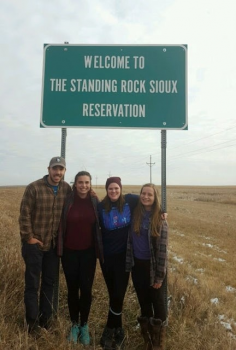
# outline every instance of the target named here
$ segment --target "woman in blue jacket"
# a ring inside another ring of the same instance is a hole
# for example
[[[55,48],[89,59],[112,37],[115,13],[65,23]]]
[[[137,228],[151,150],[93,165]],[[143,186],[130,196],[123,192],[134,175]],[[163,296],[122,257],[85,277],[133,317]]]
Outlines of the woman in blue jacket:
[[[122,313],[123,303],[129,280],[129,272],[125,271],[126,259],[126,253],[128,233],[131,223],[131,219],[133,211],[138,201],[139,196],[131,194],[122,195],[121,179],[118,177],[111,177],[107,179],[105,187],[107,192],[106,196],[98,205],[98,211],[102,234],[104,261],[101,265],[102,272],[106,283],[109,295],[109,308],[107,320],[100,342],[104,350],[110,350],[116,347],[123,347],[124,343],[124,331],[122,325]]]

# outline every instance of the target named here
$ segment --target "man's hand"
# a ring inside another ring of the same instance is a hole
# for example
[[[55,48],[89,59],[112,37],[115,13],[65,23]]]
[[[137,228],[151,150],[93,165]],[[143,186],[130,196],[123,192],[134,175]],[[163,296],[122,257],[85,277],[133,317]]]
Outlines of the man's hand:
[[[42,242],[39,240],[35,238],[31,238],[26,242],[29,244],[39,244],[42,248],[43,246],[43,242]]]

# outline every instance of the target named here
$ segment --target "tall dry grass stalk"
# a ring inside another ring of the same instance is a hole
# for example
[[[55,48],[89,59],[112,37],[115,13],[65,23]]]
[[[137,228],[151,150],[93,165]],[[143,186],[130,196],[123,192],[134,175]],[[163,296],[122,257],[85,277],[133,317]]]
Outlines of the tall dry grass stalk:
[[[168,219],[170,228],[169,245],[169,268],[168,275],[169,319],[166,350],[236,350],[236,312],[235,245],[236,209],[236,187],[220,187],[211,188],[199,187],[183,187],[173,186],[167,188]],[[67,300],[65,281],[62,271],[60,271],[60,285],[58,317],[55,321],[51,330],[43,333],[41,337],[36,340],[28,335],[25,327],[23,298],[24,280],[24,264],[21,255],[21,249],[18,224],[19,206],[24,189],[23,187],[1,187],[0,192],[0,345],[0,350],[53,350],[82,349],[82,345],[73,346],[67,343],[66,338],[70,324],[67,305]],[[93,302],[89,322],[92,340],[92,345],[86,349],[99,349],[99,339],[104,326],[108,310],[107,293],[99,265],[98,264],[93,289]],[[131,281],[126,296],[123,316],[127,342],[127,349],[143,350],[143,345],[136,319],[139,314],[139,309],[135,293]],[[139,193],[140,186],[124,186],[124,192]],[[101,199],[104,194],[104,186],[97,186],[96,190]]]

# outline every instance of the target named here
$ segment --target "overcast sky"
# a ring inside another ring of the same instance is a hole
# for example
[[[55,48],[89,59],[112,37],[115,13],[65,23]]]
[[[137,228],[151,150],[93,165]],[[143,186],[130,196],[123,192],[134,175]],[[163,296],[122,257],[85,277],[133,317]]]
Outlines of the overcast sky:
[[[1,132],[0,153],[0,185],[25,185],[47,174],[47,168],[50,158],[61,154],[61,128],[40,128],[40,118],[44,43],[59,44],[67,41],[71,44],[88,44],[165,45],[188,44],[188,130],[167,130],[167,185],[236,185],[236,43],[235,39],[236,25],[236,6],[234,0],[221,1],[209,0],[166,0],[98,0],[94,1],[76,0],[0,0],[1,45],[0,66],[1,71],[0,84],[0,128]],[[66,151],[67,170],[66,179],[70,183],[78,171],[87,169],[92,175],[94,184],[104,184],[108,175],[121,176],[123,184],[142,184],[150,180],[150,154],[152,165],[152,181],[158,185],[161,184],[161,131],[157,129],[118,129],[68,128]]]

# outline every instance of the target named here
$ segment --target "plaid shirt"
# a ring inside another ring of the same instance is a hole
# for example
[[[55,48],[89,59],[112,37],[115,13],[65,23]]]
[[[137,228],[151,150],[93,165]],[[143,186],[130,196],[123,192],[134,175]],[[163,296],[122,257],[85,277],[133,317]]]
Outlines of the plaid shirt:
[[[158,237],[151,236],[150,228],[148,232],[149,238],[149,243],[151,255],[150,262],[150,287],[155,283],[162,283],[165,277],[167,269],[167,257],[168,235],[168,225],[166,220],[162,220],[160,231],[160,236]],[[134,265],[134,261],[132,245],[131,236],[131,232],[130,232],[127,244],[126,263],[126,271],[131,271]]]
[[[55,246],[55,238],[57,235],[62,210],[65,198],[71,191],[70,185],[63,180],[59,183],[57,195],[54,195],[52,187],[47,183],[47,175],[42,178],[28,185],[25,190],[20,207],[20,218],[19,216],[20,233],[22,241],[27,241],[31,238],[35,238],[43,242],[42,250],[46,251],[50,249],[52,241]]]
[[[72,193],[66,198],[61,217],[58,234],[57,241],[57,254],[60,256],[64,255],[63,254],[63,248],[66,232],[66,227],[67,217],[72,205],[74,201],[74,192],[72,191]],[[96,223],[94,233],[95,248],[96,252],[96,256],[102,263],[103,261],[103,253],[102,236],[100,227],[99,222],[97,209],[98,201],[97,197],[90,196],[92,197],[90,197],[92,204],[93,208],[96,219]]]

